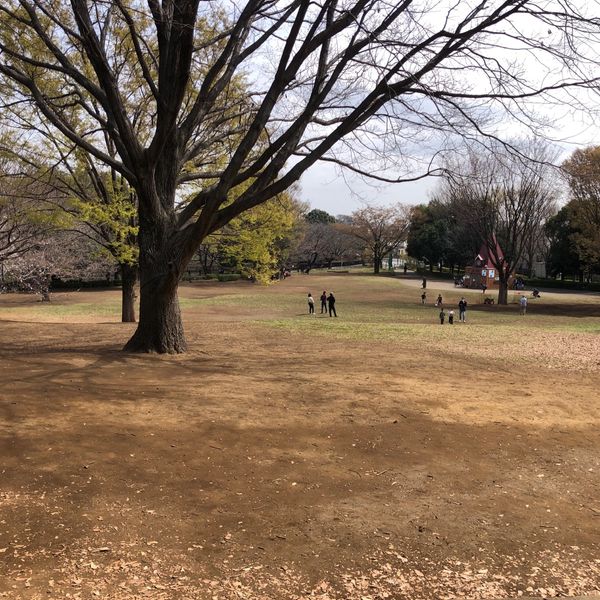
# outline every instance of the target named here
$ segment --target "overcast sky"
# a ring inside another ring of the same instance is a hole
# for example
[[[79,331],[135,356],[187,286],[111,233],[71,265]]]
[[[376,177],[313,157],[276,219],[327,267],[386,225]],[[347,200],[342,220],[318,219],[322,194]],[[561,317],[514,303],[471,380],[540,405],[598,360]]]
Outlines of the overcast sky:
[[[333,215],[349,214],[366,204],[387,205],[399,203],[410,204],[426,203],[429,199],[428,193],[435,188],[437,181],[434,177],[416,182],[384,185],[374,182],[367,182],[363,179],[348,172],[342,174],[334,165],[323,163],[317,163],[306,172],[300,181],[301,188],[300,193],[301,199],[309,203],[311,207],[321,209]]]
[[[394,184],[382,184],[375,181],[368,181],[346,170],[342,172],[340,168],[330,163],[317,163],[302,176],[300,183],[300,198],[311,206],[325,211],[333,215],[347,215],[366,205],[389,205],[398,203],[412,205],[426,203],[430,200],[430,195],[438,185],[439,178],[429,177],[420,181]],[[597,144],[597,138],[591,139],[589,129],[582,133],[578,125],[574,124],[571,128],[561,130],[562,142],[554,141],[558,150],[557,164],[560,164],[570,156],[575,149]]]

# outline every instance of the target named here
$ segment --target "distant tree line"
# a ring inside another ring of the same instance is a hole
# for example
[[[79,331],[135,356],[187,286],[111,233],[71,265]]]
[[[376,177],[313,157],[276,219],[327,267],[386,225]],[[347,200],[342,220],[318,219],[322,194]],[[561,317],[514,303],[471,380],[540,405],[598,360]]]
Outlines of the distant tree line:
[[[485,153],[475,148],[448,164],[446,173],[429,203],[415,206],[411,209],[407,240],[407,253],[416,260],[425,263],[431,271],[445,267],[453,272],[473,263],[476,254],[484,243],[490,249],[491,259],[500,279],[499,302],[505,302],[509,278],[517,273],[534,277],[536,261],[544,263],[547,275],[561,278],[570,277],[589,282],[600,270],[600,146],[577,151],[559,167],[554,166],[557,161],[556,151],[546,144],[522,140],[513,142],[510,150],[502,144]],[[498,245],[502,250],[502,256],[493,255]]]
[[[505,300],[509,277],[516,273],[533,276],[535,262],[544,261],[549,276],[587,281],[600,272],[600,146],[578,150],[558,168],[556,154],[546,143],[515,140],[509,147],[501,144],[484,152],[476,147],[446,164],[446,172],[429,203],[412,206],[367,206],[347,215],[333,215],[299,201],[293,188],[242,214],[205,238],[189,267],[202,277],[229,272],[263,283],[292,268],[304,270],[354,264],[371,264],[376,274],[386,258],[406,242],[408,255],[432,269],[445,267],[454,272],[471,264],[482,244],[502,247],[503,255],[493,259],[501,281],[501,301]],[[76,172],[50,171],[35,163],[25,164],[10,155],[10,147],[5,139],[0,164],[0,277],[4,289],[30,290],[46,295],[53,281],[89,279],[110,280],[117,272],[123,282],[123,320],[135,320],[134,301],[138,254],[137,245],[136,196],[119,177],[102,177],[84,161]]]
[[[371,264],[375,273],[379,273],[383,259],[388,255],[395,252],[406,237],[408,226],[408,211],[403,207],[398,205],[389,207],[367,206],[356,211],[349,215],[339,215],[335,217],[319,209],[313,209],[307,213],[300,227],[297,242],[290,256],[292,262],[305,272],[317,267],[328,267],[355,264]]]
[[[108,283],[118,278],[123,288],[122,321],[135,321],[135,305],[138,264],[136,196],[124,180],[115,174],[101,174],[83,158],[74,170],[49,169],[42,162],[31,160],[25,163],[22,156],[15,155],[7,138],[0,142],[0,281],[4,290],[37,292],[48,299],[51,286],[66,281],[80,282],[90,280]],[[405,213],[397,208],[368,207],[351,214],[334,216],[320,209],[313,209],[296,198],[295,189],[291,188],[272,199],[241,214],[204,239],[188,267],[188,276],[208,277],[225,273],[264,283],[293,267],[308,271],[314,268],[372,262],[376,273],[385,254],[393,251],[405,237],[408,221]]]

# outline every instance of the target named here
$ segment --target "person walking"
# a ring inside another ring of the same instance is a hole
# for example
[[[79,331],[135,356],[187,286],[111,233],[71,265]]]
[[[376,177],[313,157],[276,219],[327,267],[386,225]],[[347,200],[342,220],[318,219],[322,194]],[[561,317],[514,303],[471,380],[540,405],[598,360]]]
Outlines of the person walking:
[[[436,306],[440,306],[440,308],[443,304],[443,299],[441,293],[440,293],[437,298],[435,305]]]
[[[462,297],[458,304],[459,310],[459,321],[464,323],[466,320],[467,300],[463,297]]]
[[[519,301],[520,309],[520,315],[524,315],[526,314],[527,306],[528,301],[525,295],[522,295]]]
[[[443,326],[445,319],[445,313],[443,308],[442,308],[439,314],[440,321],[440,325],[441,323]]]
[[[315,304],[314,299],[311,294],[312,293],[308,293],[308,300],[309,314],[315,315]]]
[[[334,295],[331,291],[328,297],[327,297],[329,316],[332,317],[332,316],[337,317],[336,309],[335,308],[335,304],[336,300]]]
[[[421,295],[421,300],[423,306],[426,302],[426,293],[424,290],[423,293]]]
[[[325,313],[326,315],[327,313],[327,292],[324,290],[320,297],[321,305],[321,314]]]

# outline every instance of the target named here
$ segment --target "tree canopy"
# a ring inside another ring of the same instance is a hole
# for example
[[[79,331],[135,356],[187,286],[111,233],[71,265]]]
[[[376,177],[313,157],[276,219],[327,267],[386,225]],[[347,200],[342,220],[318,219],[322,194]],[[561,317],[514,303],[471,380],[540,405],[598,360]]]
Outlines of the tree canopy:
[[[575,237],[580,233],[573,222],[569,205],[567,204],[558,211],[557,214],[549,218],[545,225],[545,231],[549,241],[549,246],[547,260],[547,271],[555,276],[560,275],[562,279],[566,275],[576,275],[581,273],[583,275],[582,271],[584,264],[578,252]]]
[[[596,146],[575,151],[569,159],[562,165],[569,185],[570,197],[568,208],[571,227],[570,239],[575,245],[582,264],[586,266],[588,270],[596,265],[600,264],[600,147]]]
[[[250,279],[264,283],[269,282],[273,274],[278,269],[282,251],[281,245],[292,230],[298,217],[298,211],[295,206],[293,198],[287,193],[282,193],[277,197],[237,217],[213,236],[219,239],[220,259],[234,267],[244,276]]]
[[[364,243],[371,256],[373,263],[374,273],[379,273],[382,261],[385,256],[395,250],[406,240],[409,226],[409,216],[406,208],[398,205],[389,207],[369,206],[352,213],[352,222],[348,231]]]
[[[552,166],[556,153],[549,145],[532,140],[513,141],[513,145],[521,148],[536,160],[526,160],[499,146],[494,153],[482,155],[472,148],[466,158],[457,158],[460,167],[453,170],[460,174],[443,179],[438,196],[453,208],[458,220],[465,224],[488,249],[490,259],[498,275],[499,281],[498,303],[506,304],[509,281],[526,252],[532,240],[553,211],[558,197],[557,178]]]
[[[325,224],[334,223],[336,222],[336,218],[325,211],[318,209],[313,209],[305,215],[306,221],[310,223],[321,223]]]
[[[426,259],[431,271],[434,265],[444,263],[450,249],[449,236],[449,229],[450,223],[448,218],[447,211],[441,210],[443,206],[433,203],[426,205],[419,205],[411,208],[409,228],[407,236],[407,254],[419,260]]]

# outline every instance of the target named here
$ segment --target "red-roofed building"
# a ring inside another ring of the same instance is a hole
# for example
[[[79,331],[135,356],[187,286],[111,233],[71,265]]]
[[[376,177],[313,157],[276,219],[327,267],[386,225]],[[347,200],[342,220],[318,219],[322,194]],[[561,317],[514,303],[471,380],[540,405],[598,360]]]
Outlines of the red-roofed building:
[[[465,268],[464,287],[475,289],[483,289],[484,284],[487,289],[495,289],[499,287],[499,278],[497,270],[494,264],[500,264],[504,262],[504,256],[501,248],[495,239],[495,246],[493,254],[487,244],[482,245],[472,265]]]

